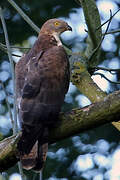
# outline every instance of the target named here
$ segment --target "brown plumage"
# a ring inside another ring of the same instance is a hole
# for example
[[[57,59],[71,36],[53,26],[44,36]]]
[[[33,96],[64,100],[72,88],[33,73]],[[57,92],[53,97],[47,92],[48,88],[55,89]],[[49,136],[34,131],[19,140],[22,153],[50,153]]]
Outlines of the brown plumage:
[[[49,128],[56,126],[58,120],[58,116],[61,109],[62,103],[63,105],[65,95],[68,91],[70,74],[69,71],[69,64],[67,55],[60,41],[59,36],[63,31],[71,30],[71,27],[65,22],[61,20],[55,19],[50,19],[43,25],[39,34],[38,38],[30,51],[20,59],[16,66],[16,88],[18,108],[19,114],[19,118],[22,130],[22,134],[20,139],[18,143],[18,148],[23,168],[28,169],[32,169],[38,171],[40,171],[46,159],[46,156],[48,145]]]

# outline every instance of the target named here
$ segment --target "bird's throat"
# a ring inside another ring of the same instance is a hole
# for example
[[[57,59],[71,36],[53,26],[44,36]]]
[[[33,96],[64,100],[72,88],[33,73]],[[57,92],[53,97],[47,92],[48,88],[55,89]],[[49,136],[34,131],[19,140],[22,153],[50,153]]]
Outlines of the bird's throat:
[[[57,42],[57,46],[62,46],[62,43],[58,34],[56,33],[54,33],[52,34]]]

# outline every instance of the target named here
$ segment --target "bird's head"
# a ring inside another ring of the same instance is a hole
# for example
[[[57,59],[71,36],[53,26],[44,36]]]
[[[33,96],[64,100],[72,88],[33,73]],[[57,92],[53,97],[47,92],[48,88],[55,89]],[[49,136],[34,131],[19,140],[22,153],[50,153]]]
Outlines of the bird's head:
[[[68,31],[72,31],[72,29],[65,21],[58,19],[51,19],[47,21],[46,21],[43,25],[41,29],[40,33],[51,34],[55,34],[59,35],[63,32]]]

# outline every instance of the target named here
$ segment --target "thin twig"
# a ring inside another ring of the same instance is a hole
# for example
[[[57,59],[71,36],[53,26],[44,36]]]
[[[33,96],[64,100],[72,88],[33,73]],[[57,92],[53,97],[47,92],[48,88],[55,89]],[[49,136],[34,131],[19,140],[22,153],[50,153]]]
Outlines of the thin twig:
[[[113,71],[115,71],[120,72],[120,69],[114,69],[110,68],[98,67],[93,67],[92,69],[96,70],[100,70],[109,71],[111,73]]]
[[[0,6],[0,15],[2,24],[5,37],[6,44],[7,48],[7,51],[11,67],[12,78],[13,82],[14,94],[15,92],[14,97],[14,105],[13,103],[14,109],[14,123],[13,134],[16,134],[17,132],[17,117],[16,102],[16,95],[15,91],[16,93],[15,86],[15,77],[14,66],[14,62],[13,62],[11,50],[8,36],[6,25],[3,15],[2,9]]]
[[[39,180],[42,180],[42,171],[41,169],[39,176]]]
[[[107,32],[106,35],[111,34],[120,33],[120,29],[116,29],[118,30],[115,30]],[[104,35],[105,33],[101,34]]]
[[[24,175],[21,162],[19,160],[18,165],[18,166],[21,177],[22,180],[26,180],[26,176]]]
[[[105,35],[118,33],[120,32],[120,29],[116,29],[118,30],[113,30],[106,33],[107,34],[104,33],[102,33],[102,36],[105,34]],[[84,31],[88,33],[88,30],[84,29],[86,30]]]
[[[33,23],[33,22],[23,11],[13,0],[8,0],[8,1],[16,10],[23,18],[38,34],[40,32],[40,28]]]
[[[118,81],[116,81],[118,82],[112,81],[105,76],[104,74],[100,73],[94,73],[94,75],[99,75],[111,83],[118,84],[120,84],[120,82]]]
[[[8,35],[5,21],[3,16],[2,9],[0,6],[0,15],[1,19],[4,32],[7,49],[7,51],[11,67],[12,75],[13,84],[14,90],[14,105],[13,103],[14,111],[14,119],[13,130],[13,134],[16,134],[17,132],[17,113],[16,100],[17,102],[16,97],[16,87],[15,78],[14,65],[13,61],[12,56],[10,45]],[[23,172],[21,165],[21,163],[18,163],[19,173],[20,171],[21,177],[24,177]]]
[[[10,48],[15,49],[21,49],[30,50],[31,48],[26,47],[14,46],[10,46]],[[0,44],[0,49],[6,53],[7,53],[7,50],[6,45],[5,45],[1,43]],[[72,50],[71,50],[65,46],[64,47],[64,48],[66,51],[68,55],[72,55]],[[22,57],[20,55],[12,54],[13,56]]]
[[[21,49],[30,50],[32,48],[26,47],[15,46],[11,46],[12,49]]]
[[[101,25],[96,28],[96,31],[102,27],[103,26],[110,21],[110,19],[114,17],[120,10],[120,8],[111,16],[113,17],[111,17]]]
[[[98,45],[93,51],[89,58],[88,59],[89,64],[90,62],[95,54],[96,54],[100,47],[103,41],[108,30],[113,17],[112,15],[112,11],[110,9],[110,17],[109,22],[106,29],[105,33],[102,38]]]
[[[2,81],[0,81],[0,83],[4,92],[6,96],[5,99],[8,110],[11,121],[12,126],[14,129],[14,124],[13,115],[12,114],[10,105],[8,99],[8,95],[6,90]]]
[[[8,49],[3,46],[2,45],[0,42],[0,49],[6,53],[8,54],[7,50]],[[20,57],[22,56],[12,53],[12,56],[19,57]]]
[[[10,46],[10,48],[15,49],[24,49],[29,50],[31,48],[26,47],[14,46]],[[7,49],[6,45],[1,43],[0,42],[0,46],[5,47],[3,48]]]

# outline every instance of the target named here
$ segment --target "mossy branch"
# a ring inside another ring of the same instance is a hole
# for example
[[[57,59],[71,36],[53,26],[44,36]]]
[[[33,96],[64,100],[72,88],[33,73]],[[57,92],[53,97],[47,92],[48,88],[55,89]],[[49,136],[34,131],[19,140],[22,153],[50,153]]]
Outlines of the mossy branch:
[[[81,93],[88,97],[89,100],[93,103],[98,102],[104,99],[104,96],[105,98],[107,94],[101,90],[93,80],[91,77],[91,76],[87,70],[86,67],[83,63],[79,62],[75,62],[74,64],[74,68],[71,78],[71,80],[76,87],[80,90]]]
[[[78,109],[74,109],[70,112],[65,114],[61,113],[60,115],[60,119],[61,123],[57,128],[51,130],[49,138],[49,143],[54,143],[58,141],[77,134],[83,132],[92,128],[94,128],[112,121],[116,121],[119,120],[120,114],[120,101],[118,100],[120,97],[120,91],[117,91],[113,93],[104,98],[103,101],[98,102],[90,105],[81,109],[77,108]],[[13,166],[18,160],[16,157],[17,155],[17,150],[16,146],[19,136],[12,136],[0,142],[0,172],[4,171],[9,168]],[[120,126],[120,122],[117,122],[117,125]]]
[[[80,91],[83,94],[93,103],[102,101],[106,96],[107,98],[107,93],[106,93],[100,89],[96,83],[95,84],[85,65],[81,60],[81,62],[79,61],[74,62],[73,60],[74,64],[73,65],[74,69],[71,76],[71,80],[74,85],[76,85],[76,86]],[[120,131],[120,124],[119,126],[117,122],[112,122],[112,125]],[[73,57],[74,59],[74,56]]]
[[[80,2],[83,9],[84,14],[87,27],[88,27],[88,35],[89,35],[87,39],[87,47],[85,51],[86,58],[87,57],[89,57],[94,49],[97,48],[98,45],[101,40],[102,36],[102,32],[100,27],[96,32],[96,27],[100,26],[101,24],[100,17],[98,9],[96,5],[96,2],[93,0],[79,0],[79,2]],[[98,52],[97,51],[97,56],[93,58],[92,64],[93,63],[94,65],[98,65],[100,60],[99,58],[100,50],[100,48]],[[93,65],[91,64],[90,64],[91,66]]]

